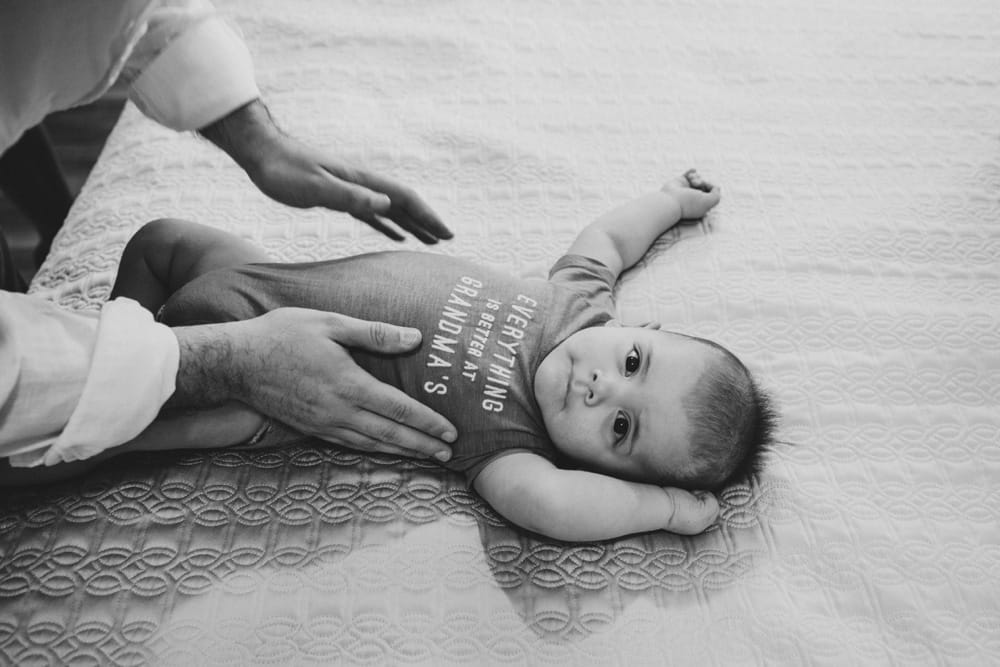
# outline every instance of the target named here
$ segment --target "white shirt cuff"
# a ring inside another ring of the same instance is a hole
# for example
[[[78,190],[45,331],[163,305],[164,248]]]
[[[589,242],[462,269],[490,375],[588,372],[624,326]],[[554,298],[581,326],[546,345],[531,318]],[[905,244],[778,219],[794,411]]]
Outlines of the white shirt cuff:
[[[212,17],[198,23],[173,40],[145,69],[132,85],[130,97],[143,113],[161,124],[178,131],[187,131],[200,129],[259,97],[260,93],[254,78],[253,63],[247,47],[234,30],[219,17]]]
[[[119,298],[106,304],[101,313],[91,366],[79,401],[62,432],[48,449],[11,457],[11,464],[15,466],[54,465],[58,463],[85,459],[133,439],[155,419],[161,407],[174,392],[179,359],[179,346],[173,332],[164,325],[154,322],[151,314],[132,299]]]

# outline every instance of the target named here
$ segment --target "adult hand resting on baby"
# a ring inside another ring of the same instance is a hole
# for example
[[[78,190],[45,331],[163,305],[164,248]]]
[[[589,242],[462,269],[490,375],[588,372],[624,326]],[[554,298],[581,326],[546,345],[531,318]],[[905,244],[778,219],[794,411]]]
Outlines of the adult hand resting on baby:
[[[405,237],[384,220],[389,220],[424,243],[432,244],[452,238],[452,233],[414,190],[391,179],[352,167],[287,135],[278,129],[262,101],[257,99],[202,129],[200,133],[227,153],[243,168],[254,183],[264,194],[281,203],[298,208],[323,207],[345,212],[394,240],[402,241]]]
[[[235,399],[302,432],[333,443],[360,450],[448,459],[450,451],[446,443],[455,440],[455,428],[450,422],[416,400],[368,375],[355,364],[345,347],[396,355],[413,349],[421,343],[418,331],[377,322],[366,322],[337,314],[297,308],[281,308],[256,318],[239,322],[174,328],[182,353],[175,393],[165,407],[207,407]]]

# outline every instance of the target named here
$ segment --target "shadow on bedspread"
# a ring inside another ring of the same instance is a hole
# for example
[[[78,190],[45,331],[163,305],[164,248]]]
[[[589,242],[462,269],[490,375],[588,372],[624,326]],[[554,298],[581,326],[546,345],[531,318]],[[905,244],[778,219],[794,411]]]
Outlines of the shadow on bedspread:
[[[3,493],[0,520],[0,654],[5,662],[213,662],[225,660],[370,659],[374,650],[385,656],[470,658],[485,644],[530,633],[537,638],[573,641],[608,628],[637,599],[659,608],[704,604],[714,591],[726,588],[754,567],[756,539],[765,539],[758,518],[782,498],[779,486],[734,487],[724,495],[721,525],[693,539],[658,532],[599,544],[559,544],[510,527],[454,476],[436,467],[402,459],[303,446],[280,451],[216,452],[204,455],[141,454],[111,460],[87,477],[42,488]],[[736,549],[732,533],[742,533]]]

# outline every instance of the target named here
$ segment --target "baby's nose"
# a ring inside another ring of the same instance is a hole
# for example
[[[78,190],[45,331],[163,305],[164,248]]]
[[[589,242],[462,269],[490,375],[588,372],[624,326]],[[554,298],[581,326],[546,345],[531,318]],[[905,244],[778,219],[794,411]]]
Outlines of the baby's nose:
[[[587,383],[584,399],[585,404],[589,406],[595,406],[606,400],[614,393],[615,389],[614,384],[608,376],[599,370],[595,370],[590,373]]]

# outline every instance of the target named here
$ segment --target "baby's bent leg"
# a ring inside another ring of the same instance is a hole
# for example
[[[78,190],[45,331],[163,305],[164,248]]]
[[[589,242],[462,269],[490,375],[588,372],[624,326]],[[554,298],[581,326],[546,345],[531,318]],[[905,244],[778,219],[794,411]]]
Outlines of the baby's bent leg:
[[[134,299],[154,314],[175,291],[188,282],[211,270],[255,262],[266,262],[271,260],[262,249],[239,237],[204,225],[176,219],[158,219],[146,224],[130,239],[123,252],[111,298],[122,296]]]

